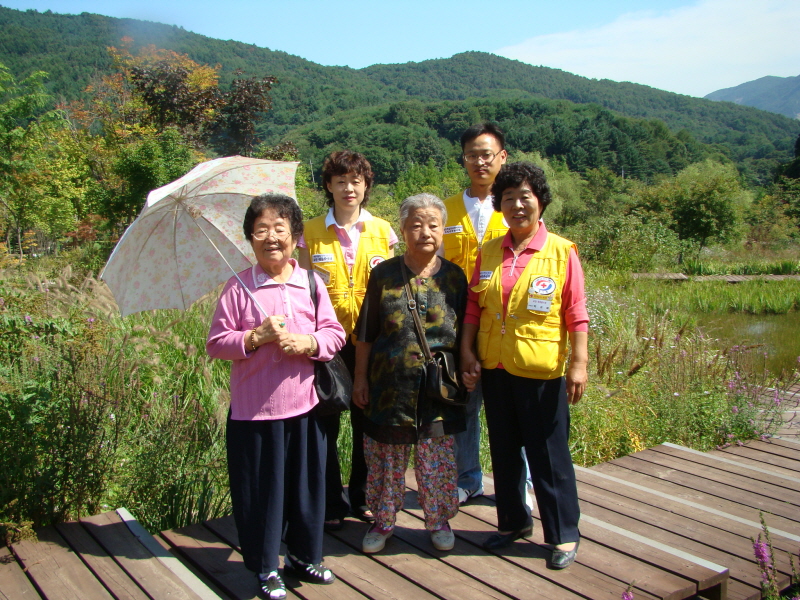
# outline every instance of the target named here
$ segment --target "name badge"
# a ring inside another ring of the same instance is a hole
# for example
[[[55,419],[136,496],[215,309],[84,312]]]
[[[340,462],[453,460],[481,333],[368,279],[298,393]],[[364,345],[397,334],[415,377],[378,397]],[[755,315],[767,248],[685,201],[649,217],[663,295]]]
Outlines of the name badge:
[[[541,313],[549,313],[551,309],[552,304],[552,300],[550,299],[538,297],[535,295],[529,295],[527,306],[527,308],[529,311]]]
[[[330,284],[331,276],[329,271],[320,267],[314,267],[313,271],[314,270],[320,277],[326,285]]]
[[[479,280],[487,280],[491,279],[493,271],[480,271],[479,274]]]
[[[313,254],[312,257],[312,263],[316,263],[335,262],[334,254]]]
[[[463,226],[461,225],[458,225],[454,226],[444,227],[444,234],[462,233],[463,231]]]

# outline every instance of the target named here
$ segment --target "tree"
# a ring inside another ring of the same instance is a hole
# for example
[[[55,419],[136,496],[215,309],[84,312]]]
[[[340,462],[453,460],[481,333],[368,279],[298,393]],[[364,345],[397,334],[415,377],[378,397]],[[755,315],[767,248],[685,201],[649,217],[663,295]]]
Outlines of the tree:
[[[220,145],[226,155],[239,154],[250,157],[257,143],[255,122],[272,107],[269,93],[272,85],[278,81],[275,77],[251,78],[241,78],[242,70],[237,70],[229,91],[223,94],[223,100],[216,126],[220,134]]]
[[[9,248],[12,229],[15,233],[21,259],[23,255],[23,231],[46,220],[45,203],[41,202],[37,190],[42,177],[38,167],[46,163],[47,140],[50,133],[67,125],[59,111],[44,111],[49,98],[44,91],[43,82],[46,76],[45,72],[35,72],[18,83],[4,65],[0,64],[0,203],[12,225],[7,230],[7,244]]]
[[[738,173],[733,165],[728,165],[707,161],[689,166],[678,174],[672,184],[666,186],[672,195],[671,201],[672,207],[673,228],[682,240],[693,240],[702,248],[710,241],[726,242],[733,238],[739,230],[742,211],[750,202],[749,194],[741,187]]]

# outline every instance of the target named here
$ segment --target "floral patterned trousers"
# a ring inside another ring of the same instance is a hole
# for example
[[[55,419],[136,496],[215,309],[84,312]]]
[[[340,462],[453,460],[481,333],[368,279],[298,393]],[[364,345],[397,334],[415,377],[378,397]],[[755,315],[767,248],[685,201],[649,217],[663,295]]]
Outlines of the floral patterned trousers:
[[[426,530],[432,531],[444,527],[449,519],[453,518],[458,512],[457,471],[454,450],[454,435],[419,440],[417,444],[383,444],[364,434],[364,449],[368,472],[366,488],[366,501],[376,520],[376,526],[387,530],[394,526],[397,511],[402,510],[405,493],[405,474],[413,448],[415,448],[415,475],[418,487],[418,500],[423,510]]]

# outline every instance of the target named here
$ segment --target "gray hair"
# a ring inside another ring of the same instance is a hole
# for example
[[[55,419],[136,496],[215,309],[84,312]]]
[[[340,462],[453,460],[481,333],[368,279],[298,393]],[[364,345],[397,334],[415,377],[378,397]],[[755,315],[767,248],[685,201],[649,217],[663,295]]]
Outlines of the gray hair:
[[[423,193],[406,198],[401,204],[399,210],[399,215],[400,229],[402,230],[407,219],[412,212],[418,209],[429,208],[434,208],[439,210],[441,214],[443,227],[447,222],[447,210],[442,200],[434,194],[427,193]]]

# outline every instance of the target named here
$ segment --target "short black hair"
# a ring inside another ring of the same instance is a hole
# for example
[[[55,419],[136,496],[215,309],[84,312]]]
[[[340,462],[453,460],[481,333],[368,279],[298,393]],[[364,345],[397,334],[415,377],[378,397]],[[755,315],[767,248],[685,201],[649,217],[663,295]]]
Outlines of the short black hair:
[[[303,233],[303,215],[298,203],[292,198],[283,194],[273,193],[266,193],[253,198],[245,214],[243,225],[243,231],[247,241],[252,241],[253,227],[256,220],[266,210],[270,209],[275,211],[280,217],[289,221],[292,238],[296,241]]]
[[[364,197],[361,203],[361,207],[366,206],[369,199],[369,193],[372,186],[374,177],[371,165],[364,155],[358,152],[347,150],[344,150],[331,153],[324,161],[322,171],[323,184],[324,192],[327,198],[327,203],[330,208],[334,205],[334,198],[327,186],[332,180],[332,177],[346,175],[349,173],[354,173],[364,179],[365,185]]]
[[[487,134],[491,135],[497,139],[500,145],[501,150],[505,148],[505,137],[503,131],[495,124],[488,122],[474,125],[465,130],[461,137],[461,142],[462,152],[464,151],[465,145],[481,135]]]
[[[518,162],[504,164],[498,174],[491,189],[494,210],[501,212],[502,193],[509,188],[515,188],[527,183],[538,199],[541,209],[540,218],[544,213],[546,208],[552,201],[550,190],[543,170],[528,162]]]

